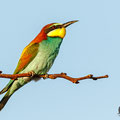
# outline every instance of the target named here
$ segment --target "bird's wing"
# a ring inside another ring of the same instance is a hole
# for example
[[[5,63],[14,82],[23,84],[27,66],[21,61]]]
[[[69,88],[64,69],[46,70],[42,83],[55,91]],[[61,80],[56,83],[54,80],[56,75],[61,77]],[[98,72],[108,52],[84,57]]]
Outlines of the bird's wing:
[[[17,74],[21,71],[26,68],[26,67],[35,57],[38,52],[38,50],[39,44],[37,43],[30,43],[29,45],[25,47],[22,53],[17,66],[14,72],[14,74]],[[0,91],[0,95],[1,94],[7,91],[13,83],[14,81],[15,80],[10,80],[8,84]]]
[[[22,53],[17,66],[14,72],[14,74],[17,74],[25,68],[27,67],[25,66],[29,66],[28,65],[35,57],[38,52],[38,50],[39,44],[37,43],[32,43],[34,44],[29,44],[29,45],[25,47]]]

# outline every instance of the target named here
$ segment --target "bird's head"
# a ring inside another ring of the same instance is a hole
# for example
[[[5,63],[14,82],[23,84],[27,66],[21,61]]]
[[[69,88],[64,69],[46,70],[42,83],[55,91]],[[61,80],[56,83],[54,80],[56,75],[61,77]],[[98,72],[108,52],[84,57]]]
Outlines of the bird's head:
[[[45,33],[48,37],[59,37],[63,39],[66,33],[66,27],[67,27],[72,24],[78,21],[76,20],[74,21],[70,21],[66,23],[63,24],[59,23],[53,23],[46,25],[43,29]]]
[[[41,40],[46,40],[48,36],[49,37],[59,37],[63,39],[65,37],[66,31],[66,27],[67,27],[72,24],[78,21],[79,20],[73,20],[75,21],[70,21],[62,24],[58,23],[52,23],[47,25],[43,27],[41,31],[38,35],[32,42],[38,42],[36,43],[43,41]]]

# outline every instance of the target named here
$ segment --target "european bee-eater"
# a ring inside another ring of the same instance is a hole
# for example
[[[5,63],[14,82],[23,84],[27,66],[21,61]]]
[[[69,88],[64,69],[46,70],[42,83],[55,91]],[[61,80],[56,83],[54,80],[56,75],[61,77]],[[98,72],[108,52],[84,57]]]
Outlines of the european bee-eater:
[[[42,28],[41,32],[37,35],[35,39],[28,44],[24,49],[22,53],[17,66],[14,72],[14,74],[24,73],[28,73],[28,72],[32,71],[36,74],[47,74],[47,73],[53,64],[53,63],[55,59],[58,54],[60,46],[66,33],[66,27],[78,21],[76,19],[75,21],[71,21],[63,24],[57,23],[53,23],[49,24]],[[14,81],[15,80],[10,80],[8,84],[6,86],[0,93],[1,94],[5,92],[7,92],[0,102],[0,110],[2,110],[2,109],[5,105],[13,93],[21,87],[27,83],[32,80],[32,77],[21,77],[23,78],[18,78],[18,79]]]

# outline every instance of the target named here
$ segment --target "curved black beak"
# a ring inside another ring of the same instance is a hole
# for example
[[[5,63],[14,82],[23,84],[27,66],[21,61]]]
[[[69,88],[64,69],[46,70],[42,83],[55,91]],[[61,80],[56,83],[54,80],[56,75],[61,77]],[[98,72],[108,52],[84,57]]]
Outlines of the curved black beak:
[[[61,25],[66,28],[67,27],[72,24],[76,22],[78,22],[78,20],[73,20],[75,21],[70,21],[63,24]]]

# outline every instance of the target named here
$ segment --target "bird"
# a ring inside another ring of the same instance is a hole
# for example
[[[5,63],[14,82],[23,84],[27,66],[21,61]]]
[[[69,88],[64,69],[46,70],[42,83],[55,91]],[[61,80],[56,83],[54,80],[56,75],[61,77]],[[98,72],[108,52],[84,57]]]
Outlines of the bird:
[[[35,74],[40,75],[47,74],[47,73],[52,66],[54,62],[54,61],[57,56],[59,52],[60,47],[64,37],[65,37],[66,33],[66,28],[70,25],[78,21],[79,20],[74,20],[62,24],[60,23],[52,23],[48,24],[42,28],[39,34],[24,48],[21,55],[16,68],[13,74],[15,74],[26,73],[31,72]],[[2,110],[11,96],[12,96],[12,94],[27,83],[31,81],[32,79],[32,77],[20,77],[22,78],[17,78],[17,80],[13,80],[11,79],[7,85],[0,91],[0,94],[6,93],[0,102],[0,110]]]
[[[120,105],[118,109],[118,113],[120,116]]]

